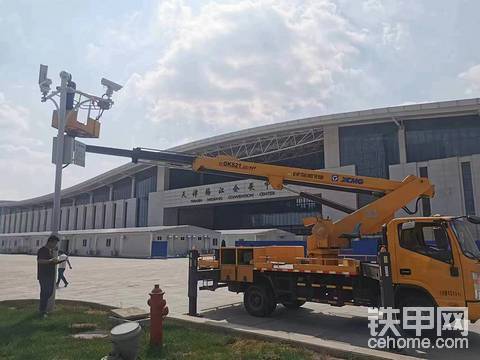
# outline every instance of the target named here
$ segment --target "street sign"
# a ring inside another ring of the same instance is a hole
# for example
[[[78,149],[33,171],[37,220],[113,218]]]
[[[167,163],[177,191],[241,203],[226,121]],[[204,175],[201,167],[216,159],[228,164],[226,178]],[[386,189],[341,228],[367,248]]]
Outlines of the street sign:
[[[72,163],[73,157],[73,148],[74,138],[65,135],[64,140],[63,163],[64,165]],[[56,165],[57,143],[57,137],[53,137],[52,152],[52,163]]]
[[[74,164],[85,168],[85,162],[86,144],[76,140],[72,136],[65,135],[64,141],[63,164]],[[56,164],[56,158],[55,160],[56,153],[57,141],[57,137],[54,137],[53,140],[52,159],[52,163]]]
[[[73,164],[83,167],[85,167],[85,162],[86,144],[76,140],[74,140],[73,160]]]

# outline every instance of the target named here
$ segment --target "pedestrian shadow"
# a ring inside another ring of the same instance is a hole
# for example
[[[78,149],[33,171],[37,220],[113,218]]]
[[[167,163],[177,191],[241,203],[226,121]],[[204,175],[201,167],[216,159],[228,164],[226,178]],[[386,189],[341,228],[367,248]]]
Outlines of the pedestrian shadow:
[[[240,329],[250,330],[254,328],[273,335],[274,331],[290,335],[295,334],[344,343],[353,346],[367,348],[370,337],[370,332],[368,325],[367,311],[365,308],[365,316],[361,316],[338,312],[329,314],[328,308],[319,312],[304,306],[296,310],[288,310],[280,304],[270,317],[264,318],[253,317],[247,313],[242,304],[234,304],[229,306],[205,310],[200,315],[204,318],[216,322],[226,322]],[[451,359],[453,354],[456,359],[478,359],[478,352],[480,348],[480,335],[475,332],[470,332],[468,338],[469,349],[432,349],[419,351],[413,350],[398,351],[396,353],[429,359]]]

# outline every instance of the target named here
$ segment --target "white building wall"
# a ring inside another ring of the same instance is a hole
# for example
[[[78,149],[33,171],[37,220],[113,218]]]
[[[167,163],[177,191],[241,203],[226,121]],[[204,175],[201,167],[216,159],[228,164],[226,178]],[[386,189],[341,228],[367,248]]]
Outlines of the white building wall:
[[[447,158],[449,159],[444,159],[428,161],[427,165],[428,171],[428,176],[430,180],[435,186],[435,195],[431,200],[432,214],[453,215],[460,215],[465,213],[462,191],[462,181],[459,166],[459,158]]]
[[[148,226],[157,226],[164,225],[164,213],[163,200],[164,190],[157,192],[152,192],[149,194],[148,211]]]
[[[40,219],[40,210],[36,209],[38,210],[34,210],[33,215],[32,232],[37,232],[39,231]]]
[[[78,255],[84,255],[82,256],[90,255],[90,251],[92,246],[94,236],[90,234],[80,234],[72,237],[72,243],[74,246],[73,250],[73,254]],[[86,240],[86,246],[83,246],[83,241]]]
[[[149,257],[151,250],[151,241],[149,233],[127,233],[123,235],[123,247],[122,251],[120,255],[127,257]]]
[[[16,215],[14,212],[12,215],[11,213],[10,222],[10,232],[13,233],[15,232],[15,227]]]
[[[335,168],[340,167],[339,134],[339,127],[334,125],[330,126],[325,126],[323,130],[324,142],[324,150],[325,168]]]
[[[41,209],[43,210],[40,210],[40,219],[39,230],[40,232],[45,231],[46,231],[46,217],[47,213],[45,209]]]
[[[87,204],[86,206],[85,204],[87,211],[86,209],[86,214],[85,229],[93,229],[94,215],[94,204]]]
[[[5,219],[6,215],[5,214],[1,214],[3,215],[0,215],[0,233],[4,233],[5,231]]]
[[[46,216],[46,231],[51,231],[52,225],[52,209],[47,209]]]
[[[399,156],[400,164],[403,164],[407,163],[406,141],[405,132],[405,128],[406,127],[402,126],[398,128],[398,138],[399,152]]]
[[[18,233],[20,232],[21,222],[21,213],[19,212],[18,211],[15,215],[15,232]]]
[[[21,225],[20,232],[26,232],[27,222],[27,214],[26,212],[22,212],[21,215]]]
[[[96,247],[96,254],[99,256],[115,256],[116,244],[119,240],[120,238],[120,234],[99,234],[98,236],[97,234]],[[110,246],[107,246],[107,240],[110,239]]]
[[[86,210],[86,205],[81,205],[77,206],[78,210],[77,215],[77,225],[76,230],[84,230],[85,228]]]
[[[116,203],[115,216],[115,228],[120,228],[124,227],[125,221],[125,200],[119,200],[114,203]]]
[[[115,214],[113,213],[114,209],[114,202],[110,201],[105,203],[105,221],[104,228],[109,229],[113,228]]]
[[[126,200],[127,210],[126,227],[135,227],[136,225],[136,216],[137,208],[136,204],[137,202],[136,198],[134,198]]]
[[[461,168],[461,162],[466,161],[470,161],[471,165],[474,196],[475,201],[476,213],[480,214],[480,155],[459,158],[457,157],[445,159],[432,160],[427,162],[400,164],[390,166],[390,178],[394,180],[402,180],[408,175],[420,176],[419,168],[427,166],[428,178],[435,187],[435,195],[430,200],[432,214],[451,215],[461,215],[465,214],[465,201],[463,193],[463,188]],[[408,216],[402,211],[398,211],[395,216]],[[408,206],[412,211],[414,208],[415,202],[411,202]],[[422,207],[420,202],[418,215],[422,215]]]
[[[61,208],[60,226],[60,229],[63,230],[67,230],[68,226],[68,209],[67,207],[63,207],[64,208]]]
[[[77,217],[76,211],[76,207],[74,206],[72,206],[68,208],[69,210],[69,216],[67,230],[75,230]]]
[[[32,232],[33,226],[33,215],[34,217],[33,211],[28,211],[27,215],[27,219],[26,232]]]
[[[96,229],[100,229],[104,228],[104,222],[103,224],[104,218],[104,203],[97,203],[95,204],[94,205],[96,210],[95,211],[95,224],[94,228]]]
[[[4,233],[9,233],[10,231],[10,214],[6,214],[5,217]]]

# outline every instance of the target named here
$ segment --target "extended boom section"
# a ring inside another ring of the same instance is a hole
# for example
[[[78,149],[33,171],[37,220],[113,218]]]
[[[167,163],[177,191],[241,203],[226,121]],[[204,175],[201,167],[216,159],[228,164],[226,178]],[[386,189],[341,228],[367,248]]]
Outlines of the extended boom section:
[[[349,247],[351,239],[367,234],[377,233],[381,232],[381,226],[393,218],[396,211],[400,210],[412,201],[420,197],[432,197],[435,190],[427,178],[419,178],[412,175],[400,181],[332,172],[291,167],[244,161],[226,156],[201,156],[169,151],[137,148],[129,150],[87,145],[87,152],[128,157],[134,162],[143,161],[155,161],[178,166],[190,166],[194,171],[215,173],[267,180],[273,188],[279,190],[288,189],[287,184],[294,184],[339,191],[370,194],[377,197],[374,201],[356,210],[339,205],[336,207],[348,213],[342,220],[334,221],[317,217],[304,219],[304,225],[312,228],[312,233],[307,240],[307,257],[303,259],[296,257],[289,257],[287,262],[303,269],[315,268],[325,266],[319,270],[331,271],[330,266],[340,266],[355,267],[352,263],[338,258],[339,249]],[[261,268],[272,265],[270,260],[275,261],[275,256],[270,256],[267,249],[266,261],[256,267]],[[334,206],[334,202],[326,200],[322,204]]]

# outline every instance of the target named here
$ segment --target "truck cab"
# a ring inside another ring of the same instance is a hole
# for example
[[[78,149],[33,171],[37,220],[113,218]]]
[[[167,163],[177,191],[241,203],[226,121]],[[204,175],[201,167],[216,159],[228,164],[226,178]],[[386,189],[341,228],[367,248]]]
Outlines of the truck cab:
[[[394,295],[396,307],[434,306],[447,307],[467,307],[469,312],[469,319],[474,322],[480,318],[480,251],[477,244],[480,240],[480,217],[469,216],[453,217],[435,216],[431,217],[399,218],[390,221],[387,226],[387,236],[388,248],[391,258],[392,282],[394,286]]]

